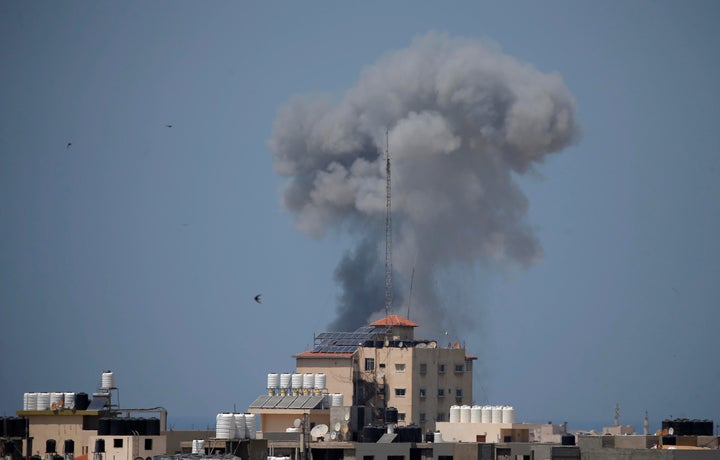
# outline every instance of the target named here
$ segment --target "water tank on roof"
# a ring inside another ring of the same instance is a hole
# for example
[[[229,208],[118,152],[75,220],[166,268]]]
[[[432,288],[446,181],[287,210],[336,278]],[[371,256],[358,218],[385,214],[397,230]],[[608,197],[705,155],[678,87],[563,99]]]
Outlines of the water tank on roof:
[[[450,407],[449,418],[449,422],[454,423],[459,423],[460,421],[460,415],[461,407],[457,405],[453,405]]]
[[[37,400],[37,410],[49,410],[50,408],[50,393],[48,392],[40,392],[42,393],[38,393]]]
[[[492,421],[492,410],[491,406],[486,405],[481,407],[481,423],[491,423]]]
[[[64,453],[67,454],[74,454],[74,441],[71,439],[66,439],[64,442]]]
[[[481,406],[480,406],[475,405],[471,407],[471,411],[470,422],[473,423],[481,423],[481,415],[482,413]]]
[[[322,373],[317,373],[319,374],[315,374],[315,377],[314,388],[318,390],[321,390],[326,388],[326,374]]]
[[[103,439],[96,439],[95,444],[95,453],[104,453],[105,451],[105,440]]]
[[[305,389],[313,389],[315,384],[315,375],[312,373],[306,373],[304,374],[303,375],[303,381],[302,388]]]
[[[367,443],[375,443],[382,437],[385,432],[385,427],[381,426],[368,425],[368,426],[363,427],[362,436],[362,442]]]
[[[247,438],[247,434],[246,415],[242,413],[233,413],[235,432],[234,437],[236,438],[243,439]]]
[[[280,375],[277,373],[268,373],[267,376],[267,388],[270,389],[275,389],[280,388]]]
[[[75,398],[75,408],[78,410],[86,410],[90,403],[89,397],[87,393],[81,392],[80,393],[76,393]]]
[[[111,434],[110,432],[111,420],[110,418],[103,417],[98,420],[98,427],[97,432],[98,436],[107,436]]]
[[[344,397],[342,393],[336,393],[332,394],[332,406],[336,407],[340,407],[344,405]]]
[[[27,419],[23,417],[10,417],[5,420],[6,428],[6,435],[11,438],[24,437],[26,436],[27,428]]]
[[[55,453],[56,451],[56,440],[54,439],[47,439],[46,442],[46,448],[45,452],[48,453]]]
[[[502,409],[502,423],[510,423],[510,424],[514,423],[514,408],[511,406],[504,406]]]
[[[460,422],[463,423],[470,423],[471,415],[471,406],[467,405],[463,405],[460,409]]]
[[[291,388],[291,374],[289,373],[283,373],[281,374],[280,375],[280,388],[286,389]]]
[[[256,433],[257,429],[256,422],[256,418],[255,414],[245,414],[246,438],[249,439],[256,439]]]
[[[297,373],[293,373],[291,376],[291,388],[296,389],[300,389],[302,388],[303,380],[303,374]]]
[[[387,407],[385,410],[385,422],[387,423],[391,423],[396,424],[398,421],[398,409],[394,407]]]
[[[50,407],[54,410],[62,408],[64,403],[64,393],[60,392],[51,392],[50,395]]]
[[[75,405],[75,393],[73,392],[65,392],[64,395],[64,408],[67,409],[71,410],[75,410],[76,406]]]
[[[101,378],[101,387],[99,387],[103,390],[109,390],[116,387],[115,386],[114,379],[114,375],[112,371],[108,370],[108,371],[103,372]]]
[[[223,439],[229,439],[234,438],[234,418],[233,414],[229,413],[219,413],[216,417],[216,438]]]
[[[491,413],[491,423],[502,423],[502,406],[492,406]]]

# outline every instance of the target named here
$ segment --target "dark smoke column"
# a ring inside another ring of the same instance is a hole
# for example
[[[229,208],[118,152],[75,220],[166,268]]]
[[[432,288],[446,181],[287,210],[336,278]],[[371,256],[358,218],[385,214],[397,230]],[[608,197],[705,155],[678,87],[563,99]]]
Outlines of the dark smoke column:
[[[574,102],[559,74],[545,74],[502,53],[496,46],[477,40],[451,38],[443,34],[433,33],[415,39],[409,48],[390,53],[362,72],[355,86],[337,100],[327,97],[296,98],[279,110],[270,144],[275,172],[290,178],[284,193],[284,205],[295,214],[297,228],[312,237],[322,237],[330,227],[356,236],[357,245],[342,258],[334,275],[342,289],[337,318],[330,328],[337,330],[352,330],[384,312],[384,305],[385,129],[389,129],[390,149],[393,160],[393,260],[396,281],[416,268],[412,306],[414,319],[421,324],[442,324],[443,312],[434,280],[438,271],[460,264],[495,263],[529,266],[542,255],[539,243],[526,220],[527,198],[513,181],[512,173],[523,174],[542,162],[545,156],[563,149],[578,139],[580,130],[574,117]],[[401,297],[396,289],[394,306],[402,308]]]

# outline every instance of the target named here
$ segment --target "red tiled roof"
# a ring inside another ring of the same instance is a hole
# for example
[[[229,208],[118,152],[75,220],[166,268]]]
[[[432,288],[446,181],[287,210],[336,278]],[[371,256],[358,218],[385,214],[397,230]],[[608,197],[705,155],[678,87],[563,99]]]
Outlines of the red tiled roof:
[[[374,322],[369,325],[374,326],[398,326],[417,327],[418,324],[410,320],[395,314],[393,314]]]
[[[353,353],[337,353],[317,352],[313,352],[311,349],[306,351],[298,354],[293,357],[310,358],[348,358],[352,357]]]

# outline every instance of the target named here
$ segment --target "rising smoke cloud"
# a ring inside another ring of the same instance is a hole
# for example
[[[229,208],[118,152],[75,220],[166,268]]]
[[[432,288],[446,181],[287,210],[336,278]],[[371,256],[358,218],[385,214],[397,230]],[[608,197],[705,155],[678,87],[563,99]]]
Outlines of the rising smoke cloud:
[[[330,228],[353,235],[358,243],[341,260],[334,276],[341,287],[337,319],[329,326],[335,330],[353,330],[384,311],[385,133],[389,129],[389,148],[392,158],[393,256],[395,281],[415,270],[412,304],[414,318],[427,324],[442,324],[443,309],[434,278],[439,271],[457,264],[499,263],[528,267],[542,255],[541,247],[526,219],[528,200],[513,179],[513,175],[527,173],[549,154],[560,151],[578,139],[580,130],[574,118],[574,102],[560,75],[544,73],[501,52],[496,46],[478,40],[453,38],[437,32],[417,37],[408,48],[390,53],[362,72],[356,84],[337,100],[329,97],[296,97],[279,110],[270,143],[276,173],[290,178],[283,196],[285,206],[295,215],[297,228],[309,235],[321,238]],[[403,302],[396,293],[395,307]]]

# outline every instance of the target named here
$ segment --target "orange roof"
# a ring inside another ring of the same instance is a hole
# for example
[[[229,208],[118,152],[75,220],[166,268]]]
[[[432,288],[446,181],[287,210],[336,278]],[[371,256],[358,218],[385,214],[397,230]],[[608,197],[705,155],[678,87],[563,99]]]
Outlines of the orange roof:
[[[293,356],[295,357],[310,358],[348,358],[352,357],[353,353],[337,353],[317,352],[313,352],[311,349]]]
[[[418,324],[410,320],[395,314],[393,314],[374,322],[369,325],[374,326],[398,326],[417,327]]]

